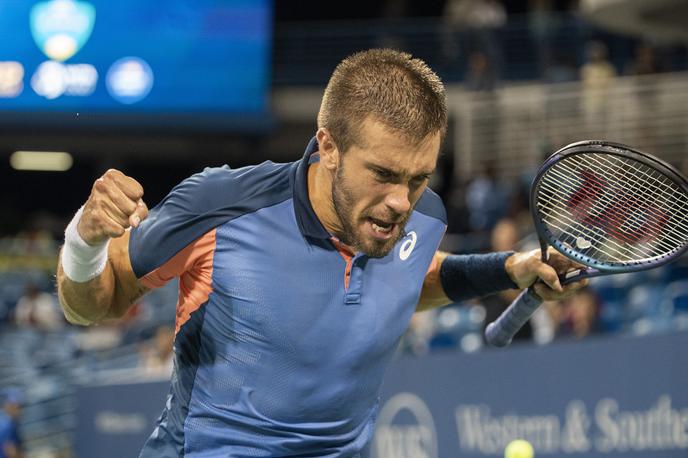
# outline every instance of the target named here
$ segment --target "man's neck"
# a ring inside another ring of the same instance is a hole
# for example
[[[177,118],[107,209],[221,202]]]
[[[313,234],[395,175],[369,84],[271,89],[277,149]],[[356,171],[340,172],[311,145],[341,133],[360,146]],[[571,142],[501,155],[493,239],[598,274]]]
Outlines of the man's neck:
[[[340,233],[341,229],[341,224],[334,207],[332,195],[332,176],[324,167],[320,167],[319,163],[315,162],[309,166],[308,173],[308,196],[312,207],[317,217],[321,223],[330,234]]]

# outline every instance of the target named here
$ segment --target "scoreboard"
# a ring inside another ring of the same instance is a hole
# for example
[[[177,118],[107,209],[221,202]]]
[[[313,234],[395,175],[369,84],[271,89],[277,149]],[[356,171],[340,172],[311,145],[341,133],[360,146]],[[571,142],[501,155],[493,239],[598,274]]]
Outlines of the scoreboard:
[[[70,124],[128,126],[172,125],[180,127],[207,127],[230,130],[259,128],[267,123],[269,108],[268,102],[272,21],[272,2],[267,0],[4,0],[0,4],[0,126],[21,124],[56,125]]]

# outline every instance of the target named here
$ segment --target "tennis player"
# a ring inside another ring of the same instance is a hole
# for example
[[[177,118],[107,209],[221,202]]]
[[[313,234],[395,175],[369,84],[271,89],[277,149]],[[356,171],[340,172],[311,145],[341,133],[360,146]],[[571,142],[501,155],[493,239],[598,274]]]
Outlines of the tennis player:
[[[356,457],[372,435],[384,371],[413,312],[510,288],[523,288],[542,278],[535,290],[545,299],[555,299],[571,293],[582,285],[560,285],[556,274],[569,269],[570,261],[554,254],[551,266],[540,262],[539,251],[465,256],[450,255],[436,251],[447,226],[443,203],[426,185],[435,168],[447,123],[445,92],[440,79],[425,63],[407,54],[389,50],[372,50],[352,55],[338,65],[327,85],[318,116],[318,129],[300,161],[283,164],[269,163],[233,170],[228,167],[210,168],[181,182],[150,214],[144,202],[142,185],[117,170],[110,170],[94,183],[90,197],[68,226],[58,269],[59,294],[66,318],[73,323],[87,325],[122,316],[133,301],[175,277],[180,277],[175,342],[175,369],[166,405],[156,427],[143,448],[140,457]]]

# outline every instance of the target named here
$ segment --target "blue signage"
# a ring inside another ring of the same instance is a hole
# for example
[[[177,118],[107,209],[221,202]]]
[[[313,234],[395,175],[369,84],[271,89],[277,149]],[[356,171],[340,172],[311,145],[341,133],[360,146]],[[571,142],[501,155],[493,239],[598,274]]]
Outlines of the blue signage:
[[[375,434],[366,455],[370,458],[503,458],[506,445],[516,439],[525,439],[533,445],[536,458],[685,458],[688,454],[688,358],[682,349],[688,346],[688,333],[637,338],[606,338],[550,345],[546,347],[520,346],[472,354],[455,353],[433,354],[423,358],[403,358],[394,362],[387,372]],[[85,387],[77,391],[79,404],[76,438],[78,458],[135,456],[154,427],[153,420],[162,410],[169,383]]]
[[[149,382],[145,383],[82,386],[77,392],[77,426],[74,444],[76,457],[91,458],[95,457],[106,458],[136,457],[155,427],[155,422],[164,409],[166,396],[169,390],[169,382]]]
[[[60,115],[83,122],[101,119],[137,124],[143,119],[155,121],[199,122],[199,117],[216,121],[223,119],[263,119],[268,111],[268,101],[272,3],[268,0],[117,0],[7,0],[0,3],[0,116],[4,121],[13,119],[12,114],[50,113]]]
[[[503,457],[505,448],[512,440],[525,439],[533,445],[536,458],[621,458],[686,458],[688,452],[688,357],[681,350],[688,342],[688,334],[636,338],[593,339],[543,347],[526,346],[471,354],[441,354],[419,359],[403,359],[396,362],[387,372],[382,405],[374,438],[370,446],[370,456],[377,458],[462,458]]]

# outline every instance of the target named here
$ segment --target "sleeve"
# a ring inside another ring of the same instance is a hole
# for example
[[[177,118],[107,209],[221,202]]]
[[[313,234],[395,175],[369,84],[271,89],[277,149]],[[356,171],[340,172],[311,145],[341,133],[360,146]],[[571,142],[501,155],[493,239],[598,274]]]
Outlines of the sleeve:
[[[137,278],[143,278],[163,265],[192,244],[196,244],[156,274],[157,281],[179,273],[179,269],[194,262],[195,257],[208,242],[206,235],[213,229],[232,219],[284,199],[290,194],[289,164],[275,164],[268,161],[261,164],[232,170],[227,166],[207,169],[185,180],[174,188],[162,202],[150,211],[148,216],[138,227],[131,230],[129,244],[129,254],[132,267]]]
[[[208,169],[187,179],[174,188],[161,203],[151,210],[148,216],[138,227],[131,230],[129,244],[129,254],[132,267],[137,278],[147,278],[148,284],[160,286],[173,277],[177,276],[192,264],[207,246],[209,240],[206,234],[227,219],[223,211],[217,211],[219,204],[217,196],[230,193],[232,188],[226,188],[227,182],[221,178],[231,169],[224,167],[217,169]]]
[[[161,287],[174,278],[179,277],[188,272],[204,278],[197,278],[203,283],[210,284],[212,272],[212,263],[215,247],[215,238],[216,230],[213,229],[183,248],[177,253],[158,267],[140,278],[141,283],[146,287],[152,289]]]

